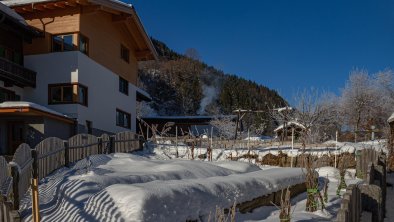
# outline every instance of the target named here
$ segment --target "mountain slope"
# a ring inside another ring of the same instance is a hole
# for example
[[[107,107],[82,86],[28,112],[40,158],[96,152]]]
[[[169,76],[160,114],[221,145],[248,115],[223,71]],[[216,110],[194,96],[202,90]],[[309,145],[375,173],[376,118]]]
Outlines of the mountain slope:
[[[198,55],[194,50],[190,50],[184,55],[178,53],[170,49],[162,42],[152,39],[153,42],[159,55],[159,61],[149,62],[142,63],[139,68],[139,86],[145,90],[153,97],[153,101],[149,105],[155,110],[158,115],[204,115],[231,114],[234,109],[247,109],[268,111],[268,108],[283,106],[287,103],[277,92],[254,82],[235,75],[228,75],[217,69],[202,62],[198,59]],[[258,116],[248,117],[250,123],[256,124],[260,124],[268,119],[268,113],[263,113]]]

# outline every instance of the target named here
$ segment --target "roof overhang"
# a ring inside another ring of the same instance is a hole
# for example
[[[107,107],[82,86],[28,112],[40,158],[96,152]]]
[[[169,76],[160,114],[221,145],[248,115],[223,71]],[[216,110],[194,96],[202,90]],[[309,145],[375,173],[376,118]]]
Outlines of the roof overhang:
[[[0,103],[0,116],[5,116],[3,115],[11,116],[9,115],[16,116],[37,116],[50,118],[56,120],[70,124],[74,124],[75,120],[68,117],[64,115],[51,110],[32,103],[14,102],[16,103],[10,102],[6,102],[4,103]]]
[[[144,27],[135,9],[132,5],[116,0],[4,0],[3,3],[10,7],[23,16],[36,12],[49,11],[49,10],[69,8],[70,7],[97,6],[96,10],[101,10],[113,14],[113,21],[125,23],[132,26],[134,29],[130,28],[133,32],[136,28],[138,37],[141,41],[136,50],[136,56],[138,61],[154,60],[158,60],[158,55],[153,44]]]

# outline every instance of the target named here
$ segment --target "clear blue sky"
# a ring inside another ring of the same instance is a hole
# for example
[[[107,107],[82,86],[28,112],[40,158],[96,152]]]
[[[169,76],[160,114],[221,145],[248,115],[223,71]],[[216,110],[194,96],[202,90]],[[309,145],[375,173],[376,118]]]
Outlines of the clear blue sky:
[[[125,1],[133,4],[140,16],[149,35],[164,42],[171,48],[183,54],[188,47],[197,49],[203,61],[220,69],[227,73],[235,74],[257,82],[276,90],[288,100],[292,101],[292,94],[301,89],[313,87],[338,93],[343,87],[351,69],[355,67],[368,69],[371,73],[388,68],[394,68],[394,1],[390,0],[245,0],[193,0],[131,0]]]

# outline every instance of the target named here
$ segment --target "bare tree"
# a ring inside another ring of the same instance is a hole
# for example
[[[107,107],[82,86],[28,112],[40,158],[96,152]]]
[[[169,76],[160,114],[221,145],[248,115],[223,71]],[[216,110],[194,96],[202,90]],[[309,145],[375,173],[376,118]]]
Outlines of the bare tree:
[[[223,138],[227,139],[231,139],[234,137],[234,133],[236,126],[236,125],[231,116],[220,116],[222,117],[218,117],[210,121],[210,125],[214,127],[218,132],[220,137]]]
[[[300,139],[302,140],[303,148],[305,148],[307,143],[316,142],[318,135],[321,135],[320,131],[323,129],[323,125],[326,115],[327,111],[320,101],[320,92],[316,89],[312,88],[309,90],[306,89],[297,93],[295,98],[296,104],[295,121],[304,126],[304,130],[301,131],[301,135]]]
[[[371,77],[366,70],[355,69],[350,74],[348,82],[342,92],[341,101],[341,108],[346,124],[353,129],[355,142],[357,142],[359,132],[365,130],[369,130],[371,125],[377,124],[377,117],[381,116],[382,112],[384,112],[381,107],[385,98],[382,85],[383,79],[388,77],[384,75],[376,75],[377,78]]]

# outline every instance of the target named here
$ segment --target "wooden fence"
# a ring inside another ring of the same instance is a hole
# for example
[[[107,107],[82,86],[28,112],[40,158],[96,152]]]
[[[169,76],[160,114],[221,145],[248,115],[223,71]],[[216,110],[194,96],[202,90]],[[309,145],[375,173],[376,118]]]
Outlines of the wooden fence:
[[[340,209],[337,216],[337,222],[355,222],[360,220],[362,213],[366,211],[371,213],[371,218],[368,220],[379,222],[383,222],[385,215],[386,189],[386,157],[384,154],[371,149],[365,149],[357,153],[357,167],[356,171],[358,176],[364,180],[358,184],[353,184],[348,186],[342,200]]]
[[[18,215],[19,216],[17,211],[13,210],[14,209],[12,199],[12,182],[13,180],[9,173],[8,166],[8,165],[5,159],[1,156],[0,157],[0,222],[9,222],[18,221],[19,219]]]
[[[142,137],[132,132],[122,132],[111,136],[104,134],[100,137],[87,134],[79,134],[72,137],[67,140],[62,140],[55,137],[47,138],[39,143],[32,149],[26,144],[21,144],[17,149],[12,160],[8,165],[4,157],[0,156],[0,222],[19,221],[18,211],[20,202],[31,186],[32,172],[37,172],[38,180],[44,178],[56,170],[65,166],[69,168],[70,164],[95,154],[107,154],[117,152],[131,152],[142,148]]]

